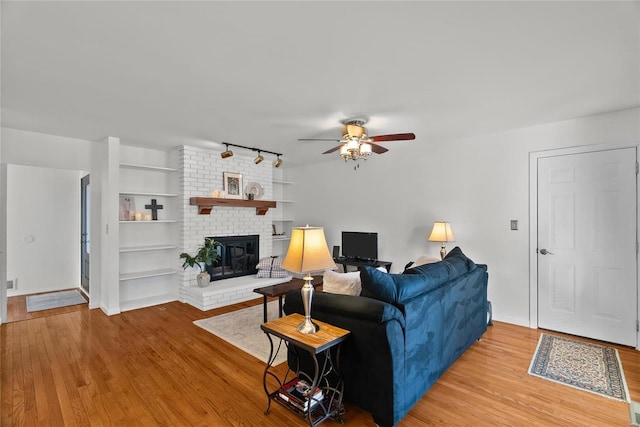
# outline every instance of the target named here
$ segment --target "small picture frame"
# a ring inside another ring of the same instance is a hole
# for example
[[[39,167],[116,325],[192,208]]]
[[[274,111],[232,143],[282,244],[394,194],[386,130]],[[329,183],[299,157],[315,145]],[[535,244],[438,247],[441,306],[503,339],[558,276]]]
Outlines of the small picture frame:
[[[243,199],[242,189],[244,188],[242,181],[242,175],[238,173],[228,172],[223,172],[224,189],[226,193],[226,198],[233,199]]]

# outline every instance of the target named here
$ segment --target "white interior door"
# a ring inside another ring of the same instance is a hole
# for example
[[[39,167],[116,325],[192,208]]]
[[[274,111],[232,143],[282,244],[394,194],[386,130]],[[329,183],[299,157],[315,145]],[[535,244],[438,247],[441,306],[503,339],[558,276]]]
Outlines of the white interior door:
[[[636,346],[637,295],[636,262],[636,148],[613,150],[539,158],[538,166],[538,327],[631,346]]]

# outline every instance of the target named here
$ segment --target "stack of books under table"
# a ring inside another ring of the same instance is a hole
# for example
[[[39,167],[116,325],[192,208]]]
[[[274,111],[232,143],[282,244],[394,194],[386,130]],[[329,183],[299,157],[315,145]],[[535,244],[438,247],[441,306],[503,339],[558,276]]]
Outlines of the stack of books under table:
[[[311,392],[311,386],[305,380],[298,378],[294,378],[293,380],[281,386],[278,392],[278,397],[292,406],[305,413],[311,408],[311,410],[323,400],[324,396],[322,388],[316,388],[313,397],[310,396]]]

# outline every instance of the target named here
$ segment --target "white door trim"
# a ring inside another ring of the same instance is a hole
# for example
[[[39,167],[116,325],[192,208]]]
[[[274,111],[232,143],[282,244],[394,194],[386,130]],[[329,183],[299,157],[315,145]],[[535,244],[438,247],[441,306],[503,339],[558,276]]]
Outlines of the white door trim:
[[[538,180],[537,167],[538,159],[548,157],[563,155],[577,154],[628,148],[639,148],[640,144],[636,143],[602,144],[541,151],[529,153],[529,185],[530,189],[529,200],[529,223],[530,223],[529,234],[529,327],[537,330],[538,320],[538,303],[537,292],[538,274],[537,264],[538,256],[536,252],[537,246],[537,231],[538,227],[537,216],[537,198],[538,188],[537,184]],[[636,319],[640,319],[640,288],[638,280],[640,276],[640,268],[636,257],[636,288],[637,308]],[[640,350],[640,333],[636,332],[636,349]],[[638,212],[638,206],[636,206],[636,229],[640,228]],[[640,192],[637,184],[636,189],[637,193],[636,200],[640,200]],[[639,238],[636,234],[636,242]]]

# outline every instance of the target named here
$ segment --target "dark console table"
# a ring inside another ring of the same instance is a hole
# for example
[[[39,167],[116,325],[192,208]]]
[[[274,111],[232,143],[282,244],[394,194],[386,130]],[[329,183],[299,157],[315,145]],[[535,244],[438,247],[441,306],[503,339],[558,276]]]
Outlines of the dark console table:
[[[354,266],[361,270],[365,266],[370,266],[375,268],[380,267],[384,267],[389,273],[392,263],[388,261],[374,260],[363,260],[347,258],[334,258],[334,262],[342,265],[345,272],[347,271],[347,266]]]

